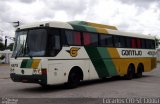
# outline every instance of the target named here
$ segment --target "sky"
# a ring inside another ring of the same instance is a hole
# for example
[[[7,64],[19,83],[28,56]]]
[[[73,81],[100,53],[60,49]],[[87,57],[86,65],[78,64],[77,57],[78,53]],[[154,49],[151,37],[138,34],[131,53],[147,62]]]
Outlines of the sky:
[[[12,22],[19,21],[20,21],[20,24],[25,24],[33,22],[46,21],[72,21],[76,20],[94,22],[99,23],[116,26],[119,30],[125,31],[142,34],[149,35],[149,34],[157,37],[160,38],[160,0],[0,0],[0,34],[4,36],[1,37],[8,36],[14,37],[14,33],[15,29]]]

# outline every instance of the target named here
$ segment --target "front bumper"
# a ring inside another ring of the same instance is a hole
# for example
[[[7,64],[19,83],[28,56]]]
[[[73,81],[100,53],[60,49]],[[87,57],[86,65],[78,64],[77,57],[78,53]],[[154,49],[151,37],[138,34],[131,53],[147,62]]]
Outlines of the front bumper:
[[[11,79],[15,82],[19,82],[30,83],[36,83],[43,84],[47,84],[47,75],[20,75],[13,73],[10,74]]]

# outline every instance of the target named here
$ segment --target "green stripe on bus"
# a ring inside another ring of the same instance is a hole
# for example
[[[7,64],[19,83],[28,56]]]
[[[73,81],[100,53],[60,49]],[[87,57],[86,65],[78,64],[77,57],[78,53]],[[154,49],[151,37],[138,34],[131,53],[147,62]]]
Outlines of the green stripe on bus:
[[[104,61],[102,59],[96,47],[90,46],[85,46],[85,48],[94,66],[98,75],[100,78],[107,77],[109,76],[109,74],[105,67]]]
[[[116,76],[117,74],[117,72],[113,63],[111,59],[107,60],[103,60],[108,71],[111,77],[112,76]]]
[[[75,30],[83,31],[90,32],[96,32],[98,31],[94,28],[89,26],[81,25],[76,25],[76,23],[70,23],[70,24],[74,29]],[[80,22],[79,24],[81,24]],[[83,24],[84,24],[84,23],[83,22]]]
[[[23,59],[21,65],[20,69],[21,68],[26,68],[26,65],[28,61],[28,59]]]
[[[33,61],[34,60],[30,59],[27,61],[26,68],[31,68],[32,67],[32,63]]]
[[[98,31],[94,28],[87,26],[85,26],[86,30],[90,32],[96,32]]]
[[[73,30],[83,31],[87,31],[85,27],[83,26],[73,24],[69,24],[75,29]]]
[[[111,76],[115,76],[118,75],[115,64],[114,64],[111,56],[108,51],[108,49],[106,49],[107,52],[105,53],[109,55],[108,56],[110,60],[109,60],[106,62],[105,62],[109,71],[109,72]]]
[[[108,72],[110,76],[114,76],[117,75],[116,68],[112,61],[112,58],[109,53],[107,49],[102,47],[99,47],[98,50],[101,56],[101,59],[102,57],[104,64],[105,62],[105,67]]]
[[[86,22],[68,22],[73,28],[73,30],[83,31],[85,32],[89,32],[102,33],[106,33],[104,34],[108,33],[106,29],[102,28],[99,28],[88,25]]]

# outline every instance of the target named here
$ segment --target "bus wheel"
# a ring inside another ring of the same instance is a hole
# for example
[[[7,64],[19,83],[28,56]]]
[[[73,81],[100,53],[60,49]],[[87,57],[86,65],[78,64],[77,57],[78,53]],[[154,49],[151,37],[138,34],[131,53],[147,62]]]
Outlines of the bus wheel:
[[[127,80],[131,80],[133,78],[134,74],[134,68],[131,64],[128,68],[128,71],[126,77]]]
[[[75,88],[79,85],[80,81],[80,77],[76,71],[71,71],[69,75],[67,86],[67,88]]]
[[[141,78],[142,76],[143,71],[143,67],[144,66],[140,65],[139,64],[136,75],[137,78]]]

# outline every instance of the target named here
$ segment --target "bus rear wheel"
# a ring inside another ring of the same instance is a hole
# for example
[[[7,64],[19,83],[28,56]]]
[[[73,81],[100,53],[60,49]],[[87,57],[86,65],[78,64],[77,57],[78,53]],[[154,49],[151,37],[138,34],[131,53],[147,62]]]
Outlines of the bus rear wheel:
[[[141,65],[139,65],[137,69],[136,77],[139,78],[143,77],[142,76],[143,70],[143,66]]]
[[[134,75],[134,68],[131,64],[128,68],[128,73],[127,71],[126,79],[129,80],[133,79]]]
[[[67,88],[75,88],[79,85],[80,81],[80,77],[78,73],[75,71],[71,71],[73,72],[70,72],[67,84]]]

